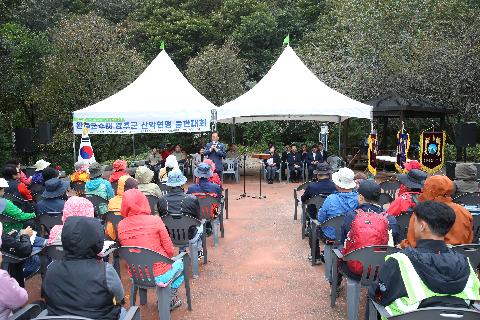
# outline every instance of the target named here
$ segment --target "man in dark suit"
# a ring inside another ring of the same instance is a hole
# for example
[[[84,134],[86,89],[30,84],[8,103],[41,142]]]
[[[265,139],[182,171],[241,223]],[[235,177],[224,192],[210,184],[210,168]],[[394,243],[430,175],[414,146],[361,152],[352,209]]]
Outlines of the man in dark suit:
[[[207,144],[205,148],[204,155],[211,159],[215,164],[215,171],[221,178],[224,168],[223,164],[223,160],[226,156],[225,145],[219,142],[219,137],[218,132],[212,132],[212,141]]]
[[[316,167],[319,162],[323,162],[322,157],[318,151],[317,146],[318,145],[313,145],[311,149],[307,154],[306,160],[309,176],[312,182],[317,180],[313,173]]]
[[[323,159],[319,161],[322,162],[327,162],[327,159],[329,155],[327,151],[323,149],[323,144],[324,143],[320,142],[318,144],[318,152],[321,156],[322,158]]]
[[[283,175],[282,179],[286,180],[286,173],[285,171],[287,167],[288,155],[289,155],[291,151],[290,151],[291,149],[289,144],[286,144],[285,146],[285,150],[282,154],[281,161],[281,174]]]
[[[301,150],[299,151],[301,154],[301,158],[302,162],[306,163],[307,154],[308,154],[307,146],[306,144],[302,144],[301,146]]]
[[[301,157],[301,153],[297,152],[297,148],[296,144],[292,144],[292,152],[289,154],[287,159],[288,161],[289,168],[290,174],[292,181],[298,183],[300,178],[303,173],[303,163]]]

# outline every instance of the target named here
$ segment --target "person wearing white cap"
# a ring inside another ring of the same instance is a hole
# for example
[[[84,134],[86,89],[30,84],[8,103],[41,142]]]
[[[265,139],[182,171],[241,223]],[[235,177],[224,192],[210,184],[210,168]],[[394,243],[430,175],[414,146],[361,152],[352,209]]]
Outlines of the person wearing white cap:
[[[51,163],[46,161],[42,159],[40,159],[35,163],[36,171],[34,175],[32,177],[31,182],[34,183],[41,184],[43,181],[42,171],[50,165]]]
[[[352,190],[356,185],[354,179],[354,172],[348,168],[343,168],[332,174],[332,180],[335,184],[337,191],[326,198],[323,205],[318,212],[318,221],[322,223],[329,219],[339,215],[345,214],[354,209],[359,205],[357,197],[357,192],[352,192]],[[318,239],[322,240],[322,242],[327,243],[334,240],[336,232],[334,227],[319,228]],[[314,244],[310,243],[310,245],[314,245],[319,246],[319,243]],[[312,260],[311,256],[309,256],[309,260]]]

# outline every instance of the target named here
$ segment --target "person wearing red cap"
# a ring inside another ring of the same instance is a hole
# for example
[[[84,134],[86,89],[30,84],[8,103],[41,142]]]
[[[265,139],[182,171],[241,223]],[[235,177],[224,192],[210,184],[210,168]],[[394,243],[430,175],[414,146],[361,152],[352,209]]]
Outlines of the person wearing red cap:
[[[109,180],[110,183],[119,180],[121,176],[125,175],[129,175],[128,173],[124,171],[126,169],[127,165],[127,161],[123,161],[119,159],[118,159],[113,163],[114,171],[116,172],[114,172],[110,175]]]
[[[413,169],[421,170],[421,165],[418,161],[414,160],[412,160],[405,164],[404,163],[404,167],[406,170],[405,174],[408,174],[409,171]],[[408,191],[402,183],[398,194],[399,198],[400,196]]]

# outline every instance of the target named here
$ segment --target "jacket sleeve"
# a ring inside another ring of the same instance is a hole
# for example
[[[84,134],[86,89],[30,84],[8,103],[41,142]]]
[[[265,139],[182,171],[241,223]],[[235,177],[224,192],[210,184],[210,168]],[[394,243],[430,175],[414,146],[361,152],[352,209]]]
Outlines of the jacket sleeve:
[[[2,270],[0,274],[0,285],[2,288],[1,300],[1,304],[7,307],[8,309],[13,310],[20,308],[23,304],[27,302],[28,298],[27,292],[24,288],[20,287],[17,281],[9,276],[7,272]]]
[[[24,183],[20,183],[18,186],[18,189],[19,191],[26,200],[32,200],[32,197],[25,184]]]
[[[224,144],[220,144],[220,148],[217,148],[217,150],[216,154],[220,157],[224,158],[226,157],[226,153],[225,146]]]
[[[8,253],[20,258],[24,258],[29,256],[32,252],[32,247],[29,236],[25,234],[21,235],[18,241],[12,236],[4,233],[1,238],[2,238],[2,242],[1,251]]]
[[[159,214],[159,216],[163,216],[168,214],[168,212],[167,201],[162,197],[160,197],[158,201],[157,206]]]
[[[318,220],[321,224],[322,223],[327,220],[327,214],[328,208],[330,204],[331,200],[327,197],[327,198],[324,203],[322,207],[319,209],[318,214]]]
[[[26,221],[31,219],[35,217],[35,213],[28,213],[24,212],[17,207],[14,203],[9,200],[6,200],[7,202],[6,208],[4,209],[3,214],[7,215],[15,219],[22,221]]]
[[[409,222],[408,232],[407,234],[407,238],[403,240],[400,244],[402,249],[407,248],[405,247],[411,246],[414,248],[416,248],[416,242],[417,240],[415,236],[415,227],[414,229],[415,214],[413,213]]]
[[[25,183],[23,184],[27,185],[31,184],[31,177],[27,178],[25,174],[25,172],[24,174],[22,170],[20,173],[20,182]]]
[[[110,290],[114,295],[115,299],[117,302],[121,301],[124,297],[124,291],[122,282],[114,268],[112,264],[106,263],[106,277],[107,285]]]
[[[383,306],[387,306],[400,297],[407,296],[407,293],[401,273],[397,260],[393,258],[389,258],[385,263],[379,273],[377,280],[374,281],[368,290],[368,296],[376,302]]]
[[[204,150],[204,155],[210,155],[211,151],[212,152],[210,148],[211,148],[212,144],[210,141],[209,144],[208,142]]]
[[[311,189],[310,185],[308,185],[301,197],[301,201],[304,202],[305,202],[311,197],[310,194],[310,189]]]
[[[108,193],[108,197],[107,201],[108,200],[114,197],[115,195],[112,187],[110,182],[105,181],[104,184],[106,187]]]
[[[164,224],[160,218],[159,217],[159,222],[157,226],[155,227],[157,227],[159,231],[159,235],[161,244],[165,250],[166,253],[169,258],[172,258],[174,255],[174,247],[172,241],[168,232]]]

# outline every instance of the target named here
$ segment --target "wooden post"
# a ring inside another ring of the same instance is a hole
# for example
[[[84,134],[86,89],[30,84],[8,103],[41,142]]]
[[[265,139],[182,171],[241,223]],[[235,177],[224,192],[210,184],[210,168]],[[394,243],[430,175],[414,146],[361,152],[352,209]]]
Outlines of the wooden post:
[[[388,117],[383,117],[383,124],[381,140],[380,146],[380,150],[385,150],[387,146],[386,144],[387,140],[388,130]]]

